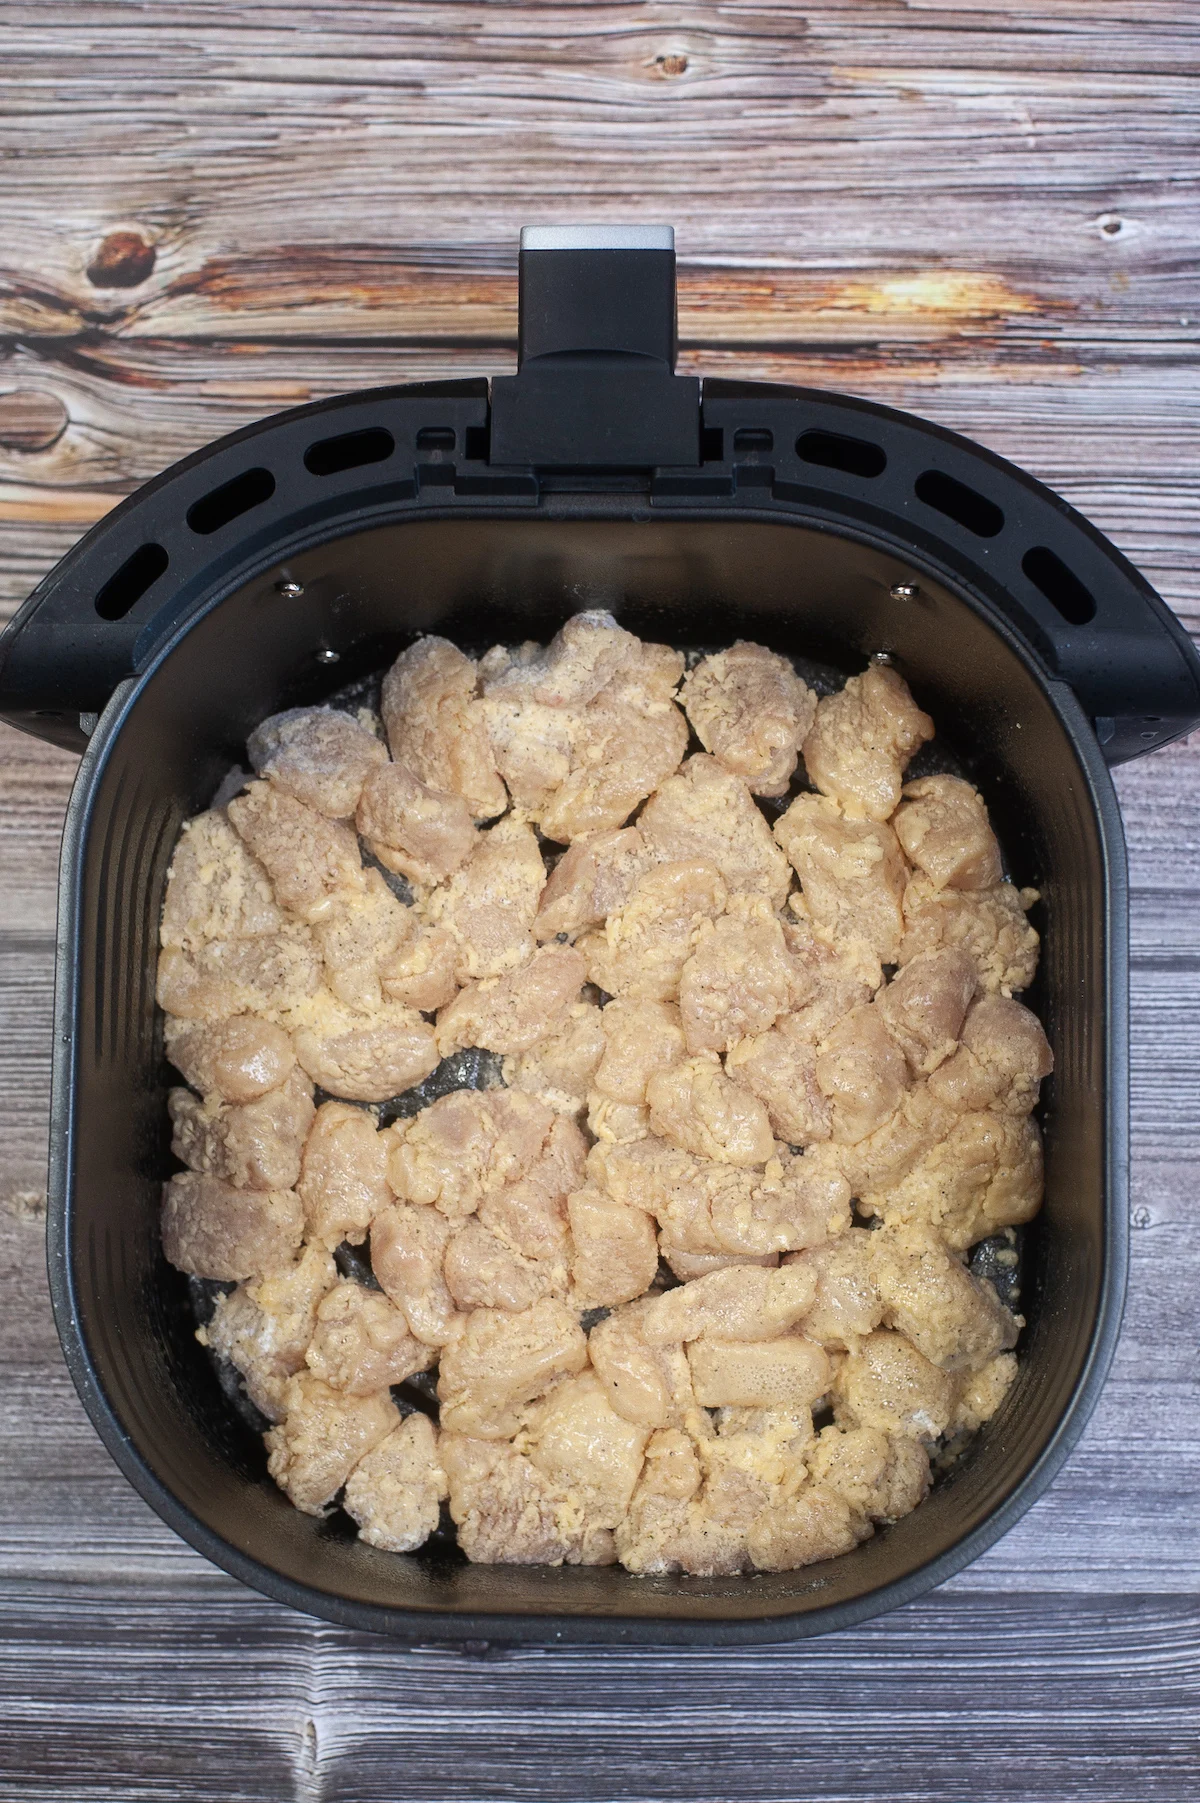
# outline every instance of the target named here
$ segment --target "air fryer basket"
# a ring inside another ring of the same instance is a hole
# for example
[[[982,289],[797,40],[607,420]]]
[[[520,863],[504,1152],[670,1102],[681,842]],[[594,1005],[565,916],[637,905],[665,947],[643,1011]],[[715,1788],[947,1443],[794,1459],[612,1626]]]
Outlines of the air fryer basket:
[[[1126,941],[1124,849],[1107,763],[1167,740],[1200,719],[1200,665],[1176,622],[1113,548],[1045,489],[976,447],[897,413],[797,389],[688,381],[672,375],[673,256],[659,241],[584,248],[570,234],[522,253],[522,365],[516,379],[384,390],[285,415],[193,457],[116,511],[41,585],[0,645],[0,714],[32,731],[87,747],[68,817],[62,867],[48,1251],[56,1316],[72,1376],[113,1457],[160,1514],[216,1562],[269,1594],[337,1621],[420,1639],[724,1641],[783,1639],[850,1623],[917,1594],[979,1554],[1036,1498],[1066,1455],[1096,1400],[1118,1331],[1126,1258]],[[262,1445],[230,1409],[193,1334],[185,1282],[163,1262],[157,1226],[169,1078],[153,1001],[157,924],[170,849],[182,819],[208,803],[257,719],[280,708],[321,698],[388,662],[417,633],[435,630],[469,645],[547,635],[580,606],[608,606],[634,631],[686,647],[749,639],[850,670],[887,651],[987,798],[1017,880],[1041,889],[1044,953],[1035,997],[1057,1057],[1046,1098],[1047,1202],[1029,1237],[1020,1377],[1000,1413],[920,1509],[842,1559],[797,1572],[735,1579],[635,1578],[618,1569],[473,1567],[443,1548],[397,1557],[361,1545],[341,1522],[300,1516],[267,1479]]]

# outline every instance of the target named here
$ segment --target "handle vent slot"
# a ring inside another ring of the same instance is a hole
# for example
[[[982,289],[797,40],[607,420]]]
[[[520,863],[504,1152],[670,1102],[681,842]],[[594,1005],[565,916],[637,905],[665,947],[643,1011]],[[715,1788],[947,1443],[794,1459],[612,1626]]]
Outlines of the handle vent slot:
[[[138,601],[168,568],[169,556],[164,547],[156,542],[148,542],[139,547],[106,582],[95,597],[95,610],[101,618],[111,621],[123,619]]]
[[[209,536],[266,501],[274,494],[276,485],[274,475],[266,468],[253,468],[242,473],[194,503],[187,513],[187,525],[198,535]]]
[[[310,475],[325,477],[387,460],[394,453],[395,441],[391,433],[383,428],[367,428],[355,432],[333,436],[314,442],[305,450],[303,462]]]
[[[1069,625],[1084,626],[1095,617],[1096,603],[1092,594],[1055,553],[1046,547],[1038,546],[1030,549],[1022,559],[1022,571],[1050,604]]]
[[[996,537],[1004,528],[1004,514],[997,505],[975,490],[941,471],[927,470],[916,479],[914,491],[918,499],[980,538]]]
[[[796,454],[806,463],[865,478],[876,478],[886,470],[887,456],[882,447],[870,441],[821,430],[809,430],[796,440]]]

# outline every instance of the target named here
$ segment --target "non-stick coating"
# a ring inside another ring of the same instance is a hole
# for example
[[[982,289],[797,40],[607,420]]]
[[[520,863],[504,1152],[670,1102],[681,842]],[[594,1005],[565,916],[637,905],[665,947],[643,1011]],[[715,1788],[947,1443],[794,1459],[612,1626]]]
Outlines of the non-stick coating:
[[[1108,774],[1070,691],[1044,677],[961,597],[890,552],[797,525],[657,518],[411,521],[317,546],[288,564],[303,596],[280,596],[270,570],[217,605],[115,700],[93,739],[73,800],[64,855],[50,1250],[56,1312],[72,1372],[108,1445],[142,1493],[203,1552],[271,1594],[337,1620],[418,1638],[716,1640],[781,1639],[851,1622],[918,1593],[974,1556],[1027,1507],[1060,1462],[1094,1402],[1118,1327],[1125,1261],[1125,902],[1123,844]],[[256,721],[278,708],[318,698],[386,661],[417,632],[436,630],[467,643],[546,636],[580,606],[605,606],[641,635],[688,646],[747,638],[853,670],[873,652],[888,651],[984,792],[1018,880],[1042,891],[1043,965],[1034,997],[1055,1049],[1056,1071],[1046,1094],[1047,1202],[1030,1240],[1021,1374],[1005,1405],[954,1474],[914,1513],[840,1560],[798,1572],[733,1579],[634,1578],[620,1570],[474,1567],[441,1550],[395,1557],[361,1545],[341,1523],[300,1516],[267,1479],[262,1446],[229,1408],[194,1337],[185,1281],[164,1264],[157,1237],[158,1187],[168,1166],[165,1090],[169,1082],[153,1000],[157,921],[169,852],[182,819],[207,802]],[[892,585],[917,580],[917,600],[894,600]]]

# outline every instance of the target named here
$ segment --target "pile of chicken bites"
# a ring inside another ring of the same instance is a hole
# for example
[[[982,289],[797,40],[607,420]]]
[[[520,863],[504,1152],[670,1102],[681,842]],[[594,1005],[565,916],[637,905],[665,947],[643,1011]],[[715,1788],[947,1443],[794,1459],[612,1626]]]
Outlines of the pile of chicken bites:
[[[187,822],[174,853],[163,914],[158,982],[169,1057],[188,1083],[169,1095],[179,1172],[164,1187],[162,1242],[173,1265],[224,1287],[199,1338],[235,1367],[264,1417],[271,1476],[301,1511],[346,1510],[373,1546],[408,1552],[433,1533],[445,1498],[464,1554],[482,1562],[621,1564],[634,1573],[781,1571],[841,1554],[921,1502],[931,1462],[994,1414],[1013,1378],[1020,1320],[970,1268],[969,1249],[986,1238],[1002,1264],[1041,1200],[1041,1146],[1031,1113],[1052,1058],[1038,1019],[1012,997],[1033,979],[1039,946],[973,786],[947,774],[903,782],[907,763],[935,729],[892,667],[878,662],[820,701],[781,655],[747,642],[695,661],[631,635],[605,613],[581,613],[547,646],[498,647],[476,662],[442,637],[419,638],[384,677],[380,709],[299,708],[267,719],[248,741],[254,776],[234,799]],[[492,1087],[448,1087],[470,1047],[491,1054]],[[433,1370],[424,1381],[429,1411],[396,1402],[392,1388]]]

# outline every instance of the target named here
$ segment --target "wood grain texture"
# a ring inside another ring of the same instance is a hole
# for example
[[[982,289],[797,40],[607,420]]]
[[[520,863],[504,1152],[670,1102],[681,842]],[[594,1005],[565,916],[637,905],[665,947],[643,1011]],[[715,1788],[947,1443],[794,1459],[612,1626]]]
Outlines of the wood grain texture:
[[[5,618],[83,529],[137,483],[214,437],[267,413],[354,387],[512,368],[517,227],[528,220],[670,218],[679,231],[682,364],[690,370],[827,386],[906,407],[976,437],[1048,481],[1113,536],[1193,628],[1200,628],[1196,95],[1200,18],[1183,0],[1014,0],[1007,8],[942,0],[617,0],[232,5],[232,0],[0,0],[0,616]],[[1002,1542],[932,1597],[854,1632],[794,1647],[732,1653],[408,1651],[299,1616],[248,1593],[175,1539],[117,1474],[73,1395],[51,1321],[42,1253],[56,863],[74,759],[0,729],[0,1485],[0,1796],[52,1803],[303,1799],[307,1803],[441,1803],[445,1799],[734,1799],[928,1803],[987,1796],[1022,1803],[1180,1803],[1200,1790],[1197,1295],[1200,1291],[1200,744],[1181,745],[1118,773],[1133,888],[1133,1268],[1126,1322],[1111,1381],[1080,1445],[1052,1490]]]

